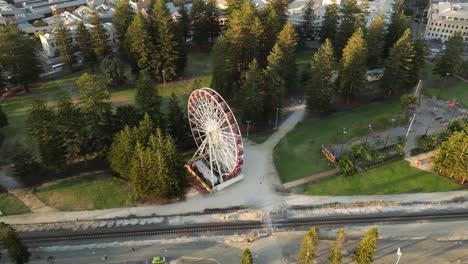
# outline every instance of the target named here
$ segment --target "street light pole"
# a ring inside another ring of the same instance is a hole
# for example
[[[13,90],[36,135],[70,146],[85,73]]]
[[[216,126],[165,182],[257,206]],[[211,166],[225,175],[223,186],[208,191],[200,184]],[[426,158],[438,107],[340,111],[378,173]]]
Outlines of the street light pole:
[[[249,130],[250,122],[252,121],[245,121],[247,124],[247,132],[246,136],[248,139],[249,135]]]
[[[448,78],[450,75],[450,73],[446,73],[446,75],[444,83],[444,89],[448,88],[447,87],[447,82]],[[441,91],[442,91],[439,87],[439,93],[437,99],[441,100],[440,99]]]
[[[163,86],[165,87],[166,82],[165,79],[165,71],[163,68],[162,72],[163,78]]]
[[[341,157],[345,141],[345,134],[347,133],[344,127],[343,130],[343,141],[341,145],[340,153],[339,155],[341,159]]]
[[[275,127],[274,129],[276,130],[278,127],[278,117],[279,109],[277,106],[276,110],[276,114]]]
[[[365,148],[368,140],[369,135],[371,132],[372,127],[370,123],[368,126],[368,134],[367,134],[364,146]]]

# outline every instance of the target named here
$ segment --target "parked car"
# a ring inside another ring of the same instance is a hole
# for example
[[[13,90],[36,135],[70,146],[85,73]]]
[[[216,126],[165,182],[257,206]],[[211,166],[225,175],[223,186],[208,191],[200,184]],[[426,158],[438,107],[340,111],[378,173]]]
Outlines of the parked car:
[[[166,264],[167,262],[165,257],[161,256],[154,256],[152,262],[152,264]]]

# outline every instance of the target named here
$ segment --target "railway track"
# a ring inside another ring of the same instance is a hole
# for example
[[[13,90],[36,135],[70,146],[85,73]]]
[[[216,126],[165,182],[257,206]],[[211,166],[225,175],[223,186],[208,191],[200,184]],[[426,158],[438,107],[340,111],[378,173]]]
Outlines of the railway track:
[[[270,223],[256,222],[240,222],[221,223],[186,226],[172,226],[156,227],[143,230],[96,230],[84,232],[56,232],[52,234],[44,235],[40,234],[36,235],[28,234],[23,234],[22,237],[25,242],[32,243],[50,242],[76,240],[103,239],[133,237],[144,237],[164,235],[196,235],[220,232],[249,232],[253,230],[265,230],[270,229],[274,231],[272,232],[290,229],[300,229],[301,227],[322,226],[339,225],[398,222],[425,221],[463,219],[468,220],[468,212],[453,212],[441,214],[418,214],[396,215],[372,215],[363,217],[349,216],[313,218],[274,220]]]

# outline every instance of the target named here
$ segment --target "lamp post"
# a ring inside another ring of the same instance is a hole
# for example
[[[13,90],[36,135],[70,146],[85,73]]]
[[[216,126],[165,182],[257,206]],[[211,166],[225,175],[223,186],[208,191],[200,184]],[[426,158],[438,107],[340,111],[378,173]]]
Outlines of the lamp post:
[[[345,128],[343,128],[343,140],[340,151],[340,155],[339,155],[341,159],[341,157],[345,141],[345,135],[347,134],[347,130],[346,132]]]
[[[165,87],[166,82],[165,79],[165,71],[163,68],[162,72],[163,80],[163,86]]]
[[[249,135],[249,131],[250,123],[252,121],[248,120],[250,121],[245,121],[247,124],[247,131],[246,136],[248,139]]]
[[[387,136],[386,141],[384,145],[384,148],[383,148],[385,151],[388,142],[389,140],[389,136],[390,138],[391,130],[390,132]],[[396,127],[395,126],[396,119],[392,118],[392,128]]]
[[[444,89],[448,88],[447,87],[447,82],[448,78],[450,75],[450,73],[446,73],[446,75],[444,83]],[[439,91],[437,99],[440,99],[441,91],[443,90],[439,89]]]
[[[278,127],[278,117],[279,109],[277,106],[276,110],[276,114],[275,127],[274,129],[276,130]]]

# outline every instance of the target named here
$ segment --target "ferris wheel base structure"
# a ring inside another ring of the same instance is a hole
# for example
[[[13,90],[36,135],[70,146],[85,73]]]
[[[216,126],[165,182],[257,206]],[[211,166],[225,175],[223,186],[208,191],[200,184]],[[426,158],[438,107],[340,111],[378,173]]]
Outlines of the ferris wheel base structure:
[[[221,190],[245,178],[242,172],[243,158],[243,142],[241,133],[234,114],[229,106],[223,98],[215,90],[208,88],[200,88],[192,92],[188,100],[188,119],[193,138],[198,148],[193,157],[186,166],[187,170],[208,190],[212,192]]]

